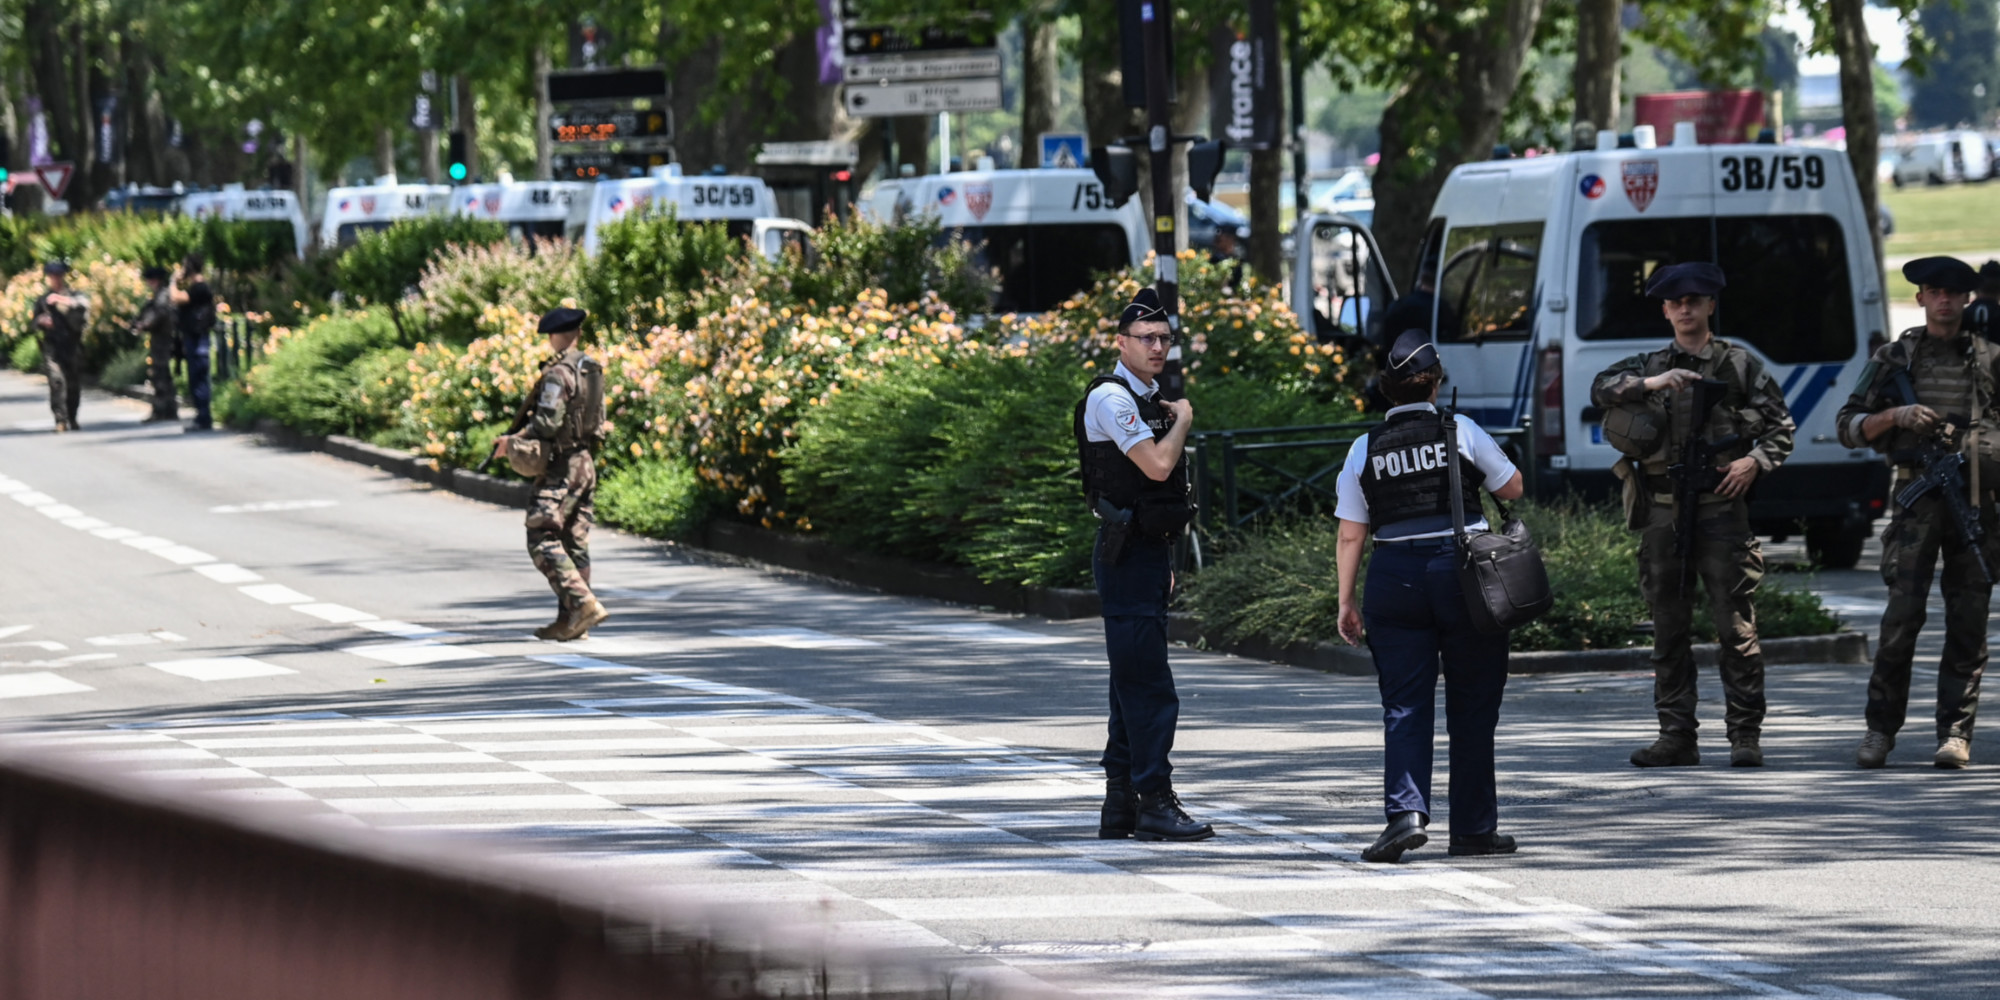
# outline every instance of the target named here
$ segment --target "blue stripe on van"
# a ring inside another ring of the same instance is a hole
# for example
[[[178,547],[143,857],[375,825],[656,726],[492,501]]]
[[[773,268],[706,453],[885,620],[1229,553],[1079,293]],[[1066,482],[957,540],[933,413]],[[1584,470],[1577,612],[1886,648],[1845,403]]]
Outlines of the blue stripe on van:
[[[1803,426],[1815,408],[1827,394],[1827,390],[1837,382],[1839,373],[1845,367],[1844,363],[1819,365],[1805,384],[1796,400],[1789,404],[1795,425]],[[1788,394],[1796,378],[1788,378],[1784,389]],[[1800,366],[1793,375],[1804,371],[1807,366]]]
[[[1787,376],[1781,387],[1781,396],[1789,400],[1794,389],[1807,370],[1807,366],[1798,366]]]

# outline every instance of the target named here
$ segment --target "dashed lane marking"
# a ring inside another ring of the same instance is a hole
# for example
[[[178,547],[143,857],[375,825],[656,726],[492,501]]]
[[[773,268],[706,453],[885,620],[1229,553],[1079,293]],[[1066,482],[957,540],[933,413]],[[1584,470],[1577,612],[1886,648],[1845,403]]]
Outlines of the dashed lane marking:
[[[292,604],[292,610],[338,624],[354,624],[374,620],[378,617],[370,613],[335,603]]]
[[[253,583],[264,579],[261,575],[238,565],[230,563],[212,563],[195,567],[195,571],[219,583],[230,584]]]
[[[296,673],[291,669],[248,657],[234,656],[152,662],[147,665],[164,672],[201,681],[229,680]]]
[[[277,605],[302,604],[314,602],[314,598],[281,584],[256,584],[237,588],[241,593],[266,603]]]
[[[50,672],[37,672],[8,675],[0,675],[0,698],[15,698],[89,692],[96,689]]]
[[[823,649],[870,647],[881,645],[874,641],[847,636],[841,636],[805,628],[776,628],[714,629],[715,633],[785,648],[814,650]]]
[[[210,508],[210,513],[229,515],[233,514],[283,512],[331,507],[337,505],[338,501],[328,500],[290,500],[288,501],[269,501],[232,505],[223,505]]]
[[[491,658],[491,654],[474,649],[423,639],[404,642],[362,644],[343,647],[343,652],[399,666],[418,666],[436,663]]]
[[[65,644],[52,640],[24,640],[15,642],[0,643],[0,648],[25,647],[41,649],[45,651],[56,652],[63,651],[68,648]]]

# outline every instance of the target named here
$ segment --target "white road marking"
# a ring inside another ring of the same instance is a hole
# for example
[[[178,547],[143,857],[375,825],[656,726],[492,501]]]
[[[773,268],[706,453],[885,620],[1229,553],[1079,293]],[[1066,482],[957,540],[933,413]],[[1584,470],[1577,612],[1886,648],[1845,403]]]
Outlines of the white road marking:
[[[182,545],[174,545],[153,550],[153,554],[180,565],[193,565],[216,562],[215,557],[207,553]]]
[[[69,656],[53,659],[40,659],[24,661],[0,661],[0,667],[19,668],[28,667],[45,668],[69,666],[77,663],[116,659],[117,653],[88,653],[86,654],[73,654]]]
[[[338,502],[331,500],[292,500],[288,501],[269,501],[232,505],[223,505],[210,508],[210,513],[229,514],[279,512],[322,508],[336,506]]]
[[[178,544],[167,538],[155,536],[140,535],[121,539],[122,544],[144,551],[150,552],[175,546]]]
[[[482,721],[434,722],[411,722],[402,724],[411,730],[438,735],[461,733],[556,732],[586,732],[591,733],[622,730],[642,730],[658,732],[662,727],[646,720],[612,715],[600,715],[593,717],[525,720],[505,719]]]
[[[12,495],[13,499],[26,506],[33,508],[56,503],[56,499],[46,494],[32,490],[16,491]]]
[[[170,631],[161,629],[150,630],[148,634],[163,642],[182,642],[187,641],[186,637]]]
[[[62,519],[60,523],[77,530],[91,531],[97,529],[110,526],[110,523],[99,518],[85,515]]]
[[[312,603],[315,599],[291,588],[278,584],[259,584],[239,587],[239,591],[251,597],[269,604],[282,605]]]
[[[404,642],[367,644],[343,647],[344,652],[400,666],[420,666],[434,663],[491,658],[491,654],[474,649],[426,640]]]
[[[207,793],[215,797],[234,800],[253,801],[313,801],[315,797],[309,793],[295,789],[279,787],[280,788],[253,788],[218,790]]]
[[[232,737],[187,739],[187,745],[207,750],[254,749],[289,747],[344,747],[382,745],[447,744],[445,740],[421,734],[384,732],[370,735],[342,735]]]
[[[116,526],[110,526],[92,530],[90,533],[98,537],[116,541],[140,537],[142,533],[132,529]]]
[[[294,670],[248,657],[232,656],[152,662],[147,665],[164,672],[202,681],[215,681],[292,674]]]
[[[359,623],[376,619],[375,615],[339,604],[331,603],[292,604],[293,610],[334,623],[345,624]]]
[[[546,775],[516,770],[495,772],[450,772],[276,776],[275,780],[295,788],[439,787],[460,787],[524,784],[557,784],[559,780]]]
[[[36,648],[52,652],[58,652],[68,649],[66,645],[60,642],[51,640],[25,640],[16,642],[0,643],[0,648],[25,647]]]
[[[719,752],[705,755],[687,755],[595,758],[564,760],[517,760],[510,762],[518,767],[541,773],[622,773],[706,771],[770,770],[786,768],[790,765],[755,756],[732,752]],[[716,750],[730,750],[725,744],[714,744]]]
[[[50,672],[37,672],[20,674],[0,675],[0,698],[14,698],[88,692],[96,689]]]
[[[230,563],[212,563],[194,567],[195,571],[219,583],[230,584],[252,583],[264,579],[261,575],[238,565]]]
[[[900,626],[903,630],[968,642],[1019,645],[1052,645],[1079,641],[1074,637],[1041,634],[990,623],[950,623],[942,624]]]
[[[42,506],[36,509],[41,513],[53,519],[61,521],[66,519],[84,517],[83,512],[69,505],[57,503]]]
[[[465,751],[443,752],[370,752],[347,754],[326,754],[242,757],[227,757],[233,763],[252,769],[317,768],[364,766],[437,765],[479,763],[500,763],[500,759],[484,753]]]
[[[237,766],[209,766],[188,768],[167,768],[132,771],[134,775],[143,779],[169,781],[188,781],[263,778],[262,774],[249,768]]]
[[[104,646],[122,646],[151,645],[163,642],[185,641],[185,638],[174,633],[156,630],[152,632],[119,634],[86,638],[85,642],[93,645]]]
[[[577,810],[624,810],[624,805],[593,795],[554,794],[548,795],[493,796],[487,795],[363,798],[321,800],[328,806],[350,814],[387,813],[507,812],[524,811]]]
[[[543,655],[531,655],[527,659],[573,669],[624,672],[631,673],[644,671],[640,668],[634,668],[592,657],[573,654],[545,654]]]
[[[354,623],[365,629],[406,638],[428,638],[457,637],[458,634],[430,627],[392,619],[375,619]]]
[[[30,630],[35,627],[31,625],[17,625],[0,627],[0,639],[7,638]]]
[[[871,647],[881,645],[873,641],[854,637],[836,635],[805,628],[776,628],[714,629],[715,633],[781,647],[796,649],[823,649]]]
[[[629,737],[625,738],[595,738],[507,741],[459,741],[459,745],[471,750],[492,753],[514,752],[611,751],[629,750],[640,751],[663,751],[695,748],[712,749],[718,745],[712,740],[689,737]]]

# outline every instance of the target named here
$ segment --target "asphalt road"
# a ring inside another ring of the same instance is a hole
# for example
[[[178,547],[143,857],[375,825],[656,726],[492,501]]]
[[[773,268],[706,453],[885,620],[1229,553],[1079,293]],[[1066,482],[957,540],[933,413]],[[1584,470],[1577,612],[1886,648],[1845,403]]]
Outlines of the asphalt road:
[[[554,603],[524,555],[518,515],[316,455],[283,452],[246,437],[139,424],[140,405],[87,395],[80,434],[50,435],[40,380],[0,374],[0,534],[11,560],[0,604],[0,716],[34,739],[246,808],[289,810],[299,823],[369,824],[421,836],[481,836],[525,860],[587,867],[863,943],[952,960],[994,980],[1105,996],[1450,998],[1990,996],[2000,963],[2000,851],[1993,835],[2000,761],[1953,774],[1929,768],[1924,710],[1886,771],[1853,769],[1866,669],[1827,665],[1772,668],[1767,769],[1729,770],[1715,702],[1705,702],[1709,756],[1701,768],[1640,772],[1624,759],[1652,730],[1648,675],[1513,678],[1501,722],[1502,828],[1521,838],[1518,856],[1450,862],[1436,845],[1395,867],[1361,865],[1355,854],[1381,827],[1379,713],[1373,682],[1176,649],[1183,708],[1176,783],[1195,814],[1217,821],[1219,837],[1197,845],[1147,845],[1094,839],[1105,673],[1097,625],[994,615],[714,562],[672,547],[601,531],[596,574],[616,616],[587,642],[563,646],[529,639]],[[1860,571],[1821,581],[1845,600],[1880,599]]]

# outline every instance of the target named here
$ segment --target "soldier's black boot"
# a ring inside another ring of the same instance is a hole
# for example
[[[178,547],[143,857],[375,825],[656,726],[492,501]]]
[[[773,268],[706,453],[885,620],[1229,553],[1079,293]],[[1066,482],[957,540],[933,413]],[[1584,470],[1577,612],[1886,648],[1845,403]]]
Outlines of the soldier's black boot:
[[[1764,763],[1764,757],[1760,744],[1760,734],[1756,732],[1746,732],[1730,737],[1731,751],[1730,762],[1732,767],[1761,767]]]
[[[1138,801],[1128,777],[1106,777],[1106,796],[1101,808],[1098,835],[1100,839],[1120,839],[1132,837],[1137,819]]]
[[[1700,760],[1696,739],[1692,732],[1684,730],[1663,730],[1657,740],[1649,746],[1633,752],[1630,758],[1631,764],[1641,767],[1693,766],[1699,764]]]
[[[1137,798],[1137,812],[1132,836],[1139,841],[1195,841],[1207,839],[1215,834],[1210,824],[1196,822],[1182,808],[1177,796],[1170,787],[1154,793],[1138,793]]]
[[[1483,856],[1516,853],[1517,843],[1514,836],[1494,832],[1482,835],[1450,836],[1448,854],[1452,856]]]
[[[1412,811],[1399,814],[1390,821],[1384,831],[1372,845],[1361,852],[1361,860],[1373,863],[1397,863],[1405,852],[1424,846],[1429,840],[1424,828],[1428,818],[1421,813]]]

